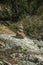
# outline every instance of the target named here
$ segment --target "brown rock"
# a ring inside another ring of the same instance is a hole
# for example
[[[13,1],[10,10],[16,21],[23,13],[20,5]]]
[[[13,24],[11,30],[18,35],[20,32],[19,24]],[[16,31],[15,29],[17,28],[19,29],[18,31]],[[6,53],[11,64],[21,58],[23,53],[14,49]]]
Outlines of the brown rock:
[[[25,37],[24,33],[22,33],[18,31],[16,37],[20,38],[24,38]]]

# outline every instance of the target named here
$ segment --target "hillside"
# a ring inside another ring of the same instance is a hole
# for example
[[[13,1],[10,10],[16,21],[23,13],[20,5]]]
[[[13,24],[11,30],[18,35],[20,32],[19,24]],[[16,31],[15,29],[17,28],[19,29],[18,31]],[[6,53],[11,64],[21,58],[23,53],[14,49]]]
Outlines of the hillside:
[[[0,24],[0,34],[16,34],[8,28],[8,27],[2,24]]]
[[[26,35],[32,38],[34,38],[41,39],[39,38],[43,39],[43,0],[0,0],[0,21],[3,21],[2,25],[3,23],[4,25],[7,24],[7,27],[11,30],[16,32],[17,30],[17,28],[20,22],[22,22],[22,23],[24,27],[24,31]],[[18,22],[19,22],[19,23],[18,24]]]
[[[0,65],[43,65],[43,0],[0,0]]]

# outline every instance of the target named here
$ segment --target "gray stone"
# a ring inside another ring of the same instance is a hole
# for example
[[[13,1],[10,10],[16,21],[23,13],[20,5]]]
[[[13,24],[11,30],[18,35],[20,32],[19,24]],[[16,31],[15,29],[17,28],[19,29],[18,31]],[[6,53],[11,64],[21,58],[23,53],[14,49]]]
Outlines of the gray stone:
[[[21,38],[16,38],[16,35],[12,35],[10,34],[9,36],[8,34],[2,34],[0,35],[0,43],[2,43],[2,45],[4,44],[5,46],[4,46],[5,48],[2,48],[6,50],[6,49],[12,49],[13,50],[13,52],[9,50],[9,51],[6,51],[8,53],[8,56],[9,56],[9,54],[10,54],[10,57],[12,57],[14,60],[15,63],[14,65],[16,65],[17,64],[18,65],[18,64],[21,64],[21,65],[40,65],[42,61],[43,62],[43,46],[41,46],[41,48],[38,47],[38,45],[41,45],[42,44],[43,45],[43,41],[33,40],[25,37],[22,40]],[[10,54],[10,52],[12,53]],[[40,43],[42,43],[40,44]]]

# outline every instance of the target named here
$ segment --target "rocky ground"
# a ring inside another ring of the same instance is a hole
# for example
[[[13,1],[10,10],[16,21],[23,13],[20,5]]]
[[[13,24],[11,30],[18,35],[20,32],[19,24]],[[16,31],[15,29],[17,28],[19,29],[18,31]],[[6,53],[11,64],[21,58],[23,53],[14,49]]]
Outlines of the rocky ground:
[[[36,40],[32,40],[25,37],[24,39],[16,38],[14,34],[12,35],[13,34],[8,35],[10,34],[1,34],[0,37],[0,63],[2,63],[4,65],[43,65],[43,41],[39,40],[41,41]]]

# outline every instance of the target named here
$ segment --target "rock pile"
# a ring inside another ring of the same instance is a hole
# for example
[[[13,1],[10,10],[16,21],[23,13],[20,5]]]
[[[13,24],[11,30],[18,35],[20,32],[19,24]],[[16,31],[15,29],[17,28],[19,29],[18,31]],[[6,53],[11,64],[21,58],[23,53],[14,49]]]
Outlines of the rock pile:
[[[23,27],[21,23],[18,27],[18,30],[16,36],[18,38],[24,38],[25,36],[24,32],[23,31]]]

